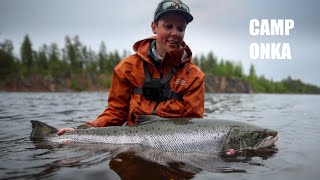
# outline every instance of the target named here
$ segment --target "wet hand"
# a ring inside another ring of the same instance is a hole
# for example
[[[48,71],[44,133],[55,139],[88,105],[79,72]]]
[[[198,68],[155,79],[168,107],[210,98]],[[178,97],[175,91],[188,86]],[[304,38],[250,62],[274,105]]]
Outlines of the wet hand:
[[[56,133],[58,136],[64,134],[66,132],[74,131],[76,129],[72,128],[61,128],[63,129],[59,129],[57,133]]]
[[[230,156],[234,156],[236,153],[237,152],[233,149],[228,149],[230,150],[226,152],[226,155]]]

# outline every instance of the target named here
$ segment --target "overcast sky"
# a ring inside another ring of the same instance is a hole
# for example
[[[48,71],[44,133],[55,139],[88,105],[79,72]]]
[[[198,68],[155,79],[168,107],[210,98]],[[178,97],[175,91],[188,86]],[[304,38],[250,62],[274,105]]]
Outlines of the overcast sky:
[[[289,76],[320,86],[320,35],[320,10],[320,1],[314,0],[301,1],[297,0],[183,0],[189,6],[194,19],[188,26],[185,35],[185,41],[190,47],[195,55],[206,54],[210,51],[214,52],[219,58],[241,62],[247,74],[251,63],[255,65],[257,74],[275,80],[280,80]],[[13,41],[15,46],[15,52],[19,52],[20,45],[25,34],[29,34],[33,44],[33,48],[37,50],[42,44],[58,43],[59,47],[63,48],[65,35],[73,36],[78,35],[82,43],[97,51],[100,44],[104,40],[108,50],[132,50],[132,45],[139,40],[153,35],[150,27],[154,12],[159,0],[123,0],[119,1],[101,0],[0,0],[0,42],[9,39]],[[250,19],[293,19],[295,23],[294,29],[290,31],[290,36],[251,36],[249,32],[249,23]],[[292,60],[251,60],[249,56],[249,44],[254,43],[266,43],[290,43],[292,55]]]

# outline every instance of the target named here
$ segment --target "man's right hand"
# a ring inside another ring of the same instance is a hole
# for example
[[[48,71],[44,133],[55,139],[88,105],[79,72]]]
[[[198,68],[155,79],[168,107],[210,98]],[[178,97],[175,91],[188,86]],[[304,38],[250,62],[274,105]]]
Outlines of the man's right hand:
[[[76,129],[72,128],[61,128],[63,129],[59,129],[57,133],[56,133],[58,136],[64,134],[66,132],[74,131]]]

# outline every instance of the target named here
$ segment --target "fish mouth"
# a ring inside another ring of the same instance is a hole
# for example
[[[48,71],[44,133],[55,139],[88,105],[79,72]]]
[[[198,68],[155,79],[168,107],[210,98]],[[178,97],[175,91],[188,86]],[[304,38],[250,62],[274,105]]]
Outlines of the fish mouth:
[[[268,134],[269,136],[264,139],[257,148],[260,148],[267,147],[271,146],[278,140],[277,133],[276,131],[272,131],[268,132]]]

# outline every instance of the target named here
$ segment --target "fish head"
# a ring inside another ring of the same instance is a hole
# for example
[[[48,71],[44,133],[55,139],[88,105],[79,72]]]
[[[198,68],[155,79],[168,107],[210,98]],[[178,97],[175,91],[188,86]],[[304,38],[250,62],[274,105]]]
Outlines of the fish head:
[[[253,149],[257,149],[265,147],[271,146],[276,142],[278,138],[277,135],[277,131],[269,129],[266,129],[255,126],[235,126],[237,127],[232,127],[228,135],[224,144],[223,150],[235,149],[236,150]]]

